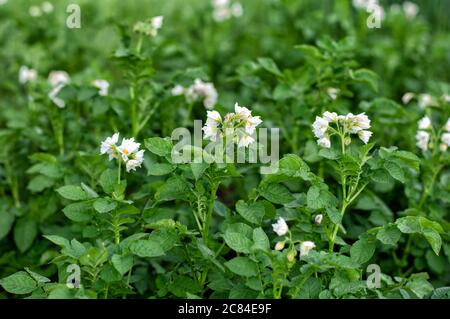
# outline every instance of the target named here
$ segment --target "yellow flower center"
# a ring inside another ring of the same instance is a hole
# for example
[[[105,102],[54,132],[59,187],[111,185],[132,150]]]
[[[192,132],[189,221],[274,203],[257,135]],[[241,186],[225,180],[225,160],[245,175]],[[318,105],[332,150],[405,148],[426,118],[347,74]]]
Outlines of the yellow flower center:
[[[121,152],[123,152],[123,154],[128,155],[129,153],[129,151],[125,149]]]

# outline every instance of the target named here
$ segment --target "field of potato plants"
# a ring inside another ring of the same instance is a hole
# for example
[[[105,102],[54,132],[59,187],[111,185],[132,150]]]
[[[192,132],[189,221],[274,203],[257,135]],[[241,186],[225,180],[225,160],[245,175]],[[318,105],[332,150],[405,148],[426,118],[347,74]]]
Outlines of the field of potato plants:
[[[0,0],[0,299],[450,299],[450,8],[447,0],[96,0]]]

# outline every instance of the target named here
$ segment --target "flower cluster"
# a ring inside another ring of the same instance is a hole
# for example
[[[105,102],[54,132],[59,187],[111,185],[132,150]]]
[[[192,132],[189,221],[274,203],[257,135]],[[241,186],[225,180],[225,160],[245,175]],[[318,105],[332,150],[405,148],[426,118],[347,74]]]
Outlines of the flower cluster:
[[[424,109],[431,106],[437,106],[438,104],[438,99],[429,94],[423,93],[425,94],[416,94],[411,92],[407,92],[402,96],[402,100],[403,104],[407,104],[412,100],[416,98],[417,99],[418,105],[421,109]],[[450,96],[444,93],[441,97],[442,100],[448,102],[450,101]]]
[[[60,108],[64,108],[65,106],[65,101],[57,96],[63,87],[70,82],[70,78],[67,72],[63,71],[53,71],[49,74],[48,81],[51,86],[52,86],[52,90],[49,92],[48,96],[52,102],[58,106]]]
[[[349,134],[357,134],[360,139],[366,144],[367,144],[373,132],[367,130],[370,128],[370,119],[363,113],[356,115],[349,113],[346,115],[338,115],[334,112],[325,111],[322,117],[317,116],[312,126],[313,132],[317,140],[318,145],[329,149],[331,146],[330,136],[334,134],[338,134],[344,137]],[[346,145],[351,142],[350,137],[345,139]],[[334,127],[329,124],[335,124]]]
[[[146,21],[140,21],[135,24],[133,29],[135,33],[140,33],[149,36],[156,37],[158,33],[158,30],[162,28],[163,22],[163,16],[156,16]]]
[[[414,3],[409,1],[405,1],[402,5],[398,4],[392,4],[390,8],[392,12],[397,13],[403,12],[408,19],[414,19],[417,15],[419,12],[419,7],[418,5]]]
[[[119,133],[116,133],[110,137],[108,137],[101,143],[100,150],[100,154],[108,154],[110,160],[116,159],[123,160],[126,165],[126,171],[134,170],[138,167],[140,167],[143,162],[144,156],[144,150],[139,150],[140,144],[135,142],[133,138],[123,138],[120,146],[117,146],[119,138]]]
[[[26,66],[22,66],[19,70],[19,82],[22,84],[26,84],[26,83],[35,81],[37,78],[37,72],[35,69],[31,69]]]
[[[252,116],[251,112],[248,108],[240,106],[236,102],[235,107],[235,112],[226,114],[223,119],[217,111],[207,111],[207,120],[203,129],[205,138],[215,142],[220,137],[231,137],[234,143],[235,143],[240,147],[247,147],[256,141],[252,136],[255,132],[257,126],[262,123],[262,121],[259,116]]]
[[[280,217],[279,217],[276,223],[272,225],[273,231],[279,236],[284,236],[289,233],[289,228],[284,218]],[[300,250],[300,257],[308,255],[309,251],[314,248],[316,247],[315,243],[311,241],[302,241],[299,248]],[[285,245],[285,241],[281,241],[276,243],[275,250],[279,251],[284,249]],[[288,259],[292,262],[295,256],[295,252],[296,251],[290,251],[294,253],[294,254],[288,254]],[[291,243],[292,245],[292,240]]]
[[[418,127],[419,129],[416,135],[416,144],[421,150],[426,151],[433,146],[431,142],[431,138],[433,133],[433,128],[431,119],[427,115],[418,121]],[[443,128],[444,132],[441,136],[441,140],[440,142],[439,149],[444,153],[450,145],[450,117]]]
[[[44,14],[49,14],[53,12],[54,8],[53,4],[51,2],[45,1],[40,6],[34,5],[29,8],[29,12],[30,16],[35,17],[39,17],[43,15]]]
[[[235,2],[231,4],[229,0],[214,0],[212,1],[213,9],[213,17],[215,21],[220,22],[230,19],[232,17],[238,17],[242,16],[243,12],[243,10],[242,6],[239,2]]]
[[[101,79],[97,79],[93,81],[92,82],[91,84],[99,90],[98,94],[101,96],[107,96],[108,94],[109,87],[110,85],[108,81]]]
[[[193,103],[203,98],[203,104],[206,109],[213,109],[217,102],[218,94],[213,84],[209,82],[204,82],[200,79],[196,79],[192,85],[186,88],[180,85],[176,85],[171,91],[172,95],[177,96],[184,95],[185,99],[187,103]]]

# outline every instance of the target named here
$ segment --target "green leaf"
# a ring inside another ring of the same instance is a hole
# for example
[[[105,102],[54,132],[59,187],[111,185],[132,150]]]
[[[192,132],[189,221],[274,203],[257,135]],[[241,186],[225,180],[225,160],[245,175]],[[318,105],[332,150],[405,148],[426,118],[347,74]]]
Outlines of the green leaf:
[[[431,297],[431,299],[450,299],[450,287],[442,287],[435,289]]]
[[[29,217],[25,216],[18,220],[15,226],[14,231],[14,240],[20,252],[24,252],[31,247],[32,244],[37,235],[37,224],[35,220],[29,218]]]
[[[117,184],[118,174],[117,170],[107,169],[102,173],[100,177],[99,182],[105,193],[106,193],[110,194],[114,192],[116,184]]]
[[[263,186],[259,189],[259,193],[265,198],[271,202],[275,203],[276,204],[285,204],[290,202],[294,200],[294,198],[291,193],[286,186],[285,186],[281,184],[268,184]]]
[[[233,232],[232,230],[228,229],[227,229],[226,233],[225,231],[224,239],[227,245],[231,248],[237,252],[244,253],[250,253],[252,245],[253,245],[252,241],[243,234],[239,232]]]
[[[268,237],[264,231],[261,227],[260,227],[253,229],[253,240],[254,244],[252,248],[256,250],[261,250],[265,251],[270,249],[270,242]]]
[[[395,245],[401,237],[401,233],[398,228],[394,225],[387,225],[384,227],[377,233],[376,238],[382,242],[383,244],[390,245]]]
[[[69,240],[63,237],[55,235],[44,235],[43,237],[47,239],[57,245],[63,247],[70,247],[70,243]]]
[[[67,199],[76,201],[79,200],[84,200],[88,199],[88,197],[86,193],[80,186],[72,185],[68,185],[61,187],[56,190],[60,195],[61,196]]]
[[[175,169],[175,166],[169,163],[152,163],[148,168],[148,175],[160,176],[169,174],[170,173]]]
[[[376,247],[375,243],[370,242],[364,237],[354,243],[350,249],[350,252],[351,260],[356,263],[361,264],[365,263],[371,259],[375,251],[375,247]]]
[[[386,161],[383,165],[384,167],[389,173],[392,177],[403,183],[405,182],[405,178],[403,170],[399,165],[394,162],[390,161]]]
[[[165,156],[171,154],[172,146],[172,142],[169,140],[159,137],[153,137],[145,140],[145,147],[151,152],[159,156]]]
[[[90,203],[86,202],[76,202],[78,203],[73,203],[66,206],[63,210],[64,213],[66,217],[76,222],[86,222],[90,220],[91,220],[91,216],[89,213],[90,207],[91,207]]]
[[[190,163],[190,167],[193,174],[196,180],[197,180],[202,176],[204,172],[209,166],[209,164],[207,163]]]
[[[7,209],[3,208],[0,211],[0,240],[7,236],[11,229],[15,219],[15,217],[14,213]]]
[[[12,294],[26,294],[30,293],[37,288],[37,283],[27,272],[23,271],[18,272],[13,274],[7,277],[0,280],[0,285],[8,292]]]
[[[258,273],[258,267],[256,263],[251,260],[247,257],[235,257],[229,261],[225,262],[225,266],[232,272],[240,276],[249,277],[256,276]]]
[[[260,225],[264,216],[265,212],[265,209],[263,203],[259,202],[257,202],[249,204],[245,203],[243,200],[239,200],[236,204],[236,209],[239,214],[245,219],[251,223],[258,225]]]
[[[129,271],[132,267],[134,263],[134,258],[132,255],[128,255],[122,256],[123,255],[114,254],[111,259],[111,261],[116,270],[122,275],[123,275]]]
[[[25,269],[32,278],[39,284],[50,282],[50,279],[37,273],[32,271],[27,267],[25,267]]]
[[[149,236],[148,240],[151,241],[158,243],[159,247],[165,252],[173,248],[175,245],[178,239],[177,231],[175,229],[167,228],[161,228],[153,231]]]
[[[427,240],[431,246],[436,255],[439,255],[439,252],[442,245],[442,240],[440,234],[444,232],[442,227],[438,222],[431,221],[424,217],[420,216],[408,216],[401,218],[397,219],[395,223],[400,231],[403,233],[411,234],[416,233],[423,235]]]
[[[434,289],[433,285],[431,285],[428,281],[429,277],[427,273],[419,273],[415,274],[412,274],[405,286],[405,287],[409,289],[419,298],[423,298],[432,292]]]
[[[357,69],[353,74],[355,80],[366,83],[376,92],[378,92],[379,88],[378,83],[379,79],[377,74],[374,72],[370,70],[366,69]]]
[[[271,58],[258,58],[258,63],[267,71],[278,76],[283,76],[283,75],[275,63]]]
[[[54,179],[43,175],[39,175],[31,179],[26,188],[32,192],[40,192],[47,188],[48,188],[54,185],[55,181]]]
[[[327,159],[334,160],[338,159],[339,157],[339,153],[335,150],[326,148],[322,148],[318,153],[318,155]]]
[[[337,225],[338,224],[340,224],[342,217],[340,213],[337,208],[333,207],[327,207],[326,210],[326,212],[328,216],[332,222],[333,223]]]
[[[146,240],[137,240],[130,245],[130,251],[134,254],[140,257],[157,257],[162,256],[165,254],[159,243],[154,241]]]
[[[96,200],[95,201],[93,205],[93,206],[96,211],[100,213],[106,213],[113,210],[117,207],[117,203],[114,201],[108,199],[102,198],[100,198]]]
[[[307,193],[307,204],[308,208],[315,210],[322,209],[328,207],[335,207],[337,204],[337,200],[334,195],[329,192],[324,186],[313,185],[309,189]]]
[[[186,298],[188,293],[189,294],[194,295],[199,292],[201,291],[201,289],[198,283],[198,282],[187,276],[178,275],[174,275],[174,279],[170,282],[168,287],[169,291],[177,297],[182,298]]]
[[[166,181],[166,183],[161,186],[157,191],[155,195],[155,199],[159,201],[168,201],[178,199],[187,199],[189,192],[189,187],[186,181],[181,177],[177,176],[173,176]]]

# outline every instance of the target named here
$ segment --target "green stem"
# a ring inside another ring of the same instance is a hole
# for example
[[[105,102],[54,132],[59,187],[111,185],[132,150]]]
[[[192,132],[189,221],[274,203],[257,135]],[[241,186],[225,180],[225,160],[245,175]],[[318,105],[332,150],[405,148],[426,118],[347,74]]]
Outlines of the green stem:
[[[119,155],[118,160],[118,176],[117,183],[120,184],[121,184],[121,165],[122,161]]]
[[[135,138],[137,137],[138,131],[137,115],[136,90],[136,82],[134,81],[130,87],[131,110],[132,128],[132,133]]]
[[[142,34],[140,34],[138,40],[136,47],[136,51],[137,55],[140,55],[143,41],[143,37]]]
[[[206,245],[208,244],[209,238],[209,230],[213,212],[214,204],[216,198],[216,194],[220,183],[214,182],[212,184],[211,191],[210,200],[207,214],[205,224],[204,222],[203,237]]]
[[[438,167],[433,173],[431,181],[428,187],[426,187],[421,197],[418,208],[420,209],[424,206],[423,205],[428,197],[433,188],[435,181],[439,173],[443,166],[438,166]]]

